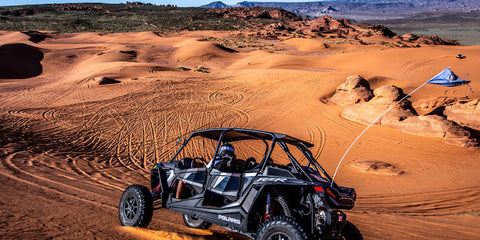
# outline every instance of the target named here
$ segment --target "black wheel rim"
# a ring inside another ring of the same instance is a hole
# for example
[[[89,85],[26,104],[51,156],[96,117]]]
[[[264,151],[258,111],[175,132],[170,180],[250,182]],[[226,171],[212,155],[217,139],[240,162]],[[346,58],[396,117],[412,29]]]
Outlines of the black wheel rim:
[[[129,196],[124,203],[124,216],[129,220],[133,220],[137,214],[138,212],[138,203],[136,198],[132,196]]]
[[[188,216],[188,214],[186,217],[188,222],[193,225],[197,225],[201,224],[203,220],[197,217],[192,216]]]
[[[270,240],[290,240],[290,238],[286,235],[282,233],[276,233],[272,235],[267,239]]]

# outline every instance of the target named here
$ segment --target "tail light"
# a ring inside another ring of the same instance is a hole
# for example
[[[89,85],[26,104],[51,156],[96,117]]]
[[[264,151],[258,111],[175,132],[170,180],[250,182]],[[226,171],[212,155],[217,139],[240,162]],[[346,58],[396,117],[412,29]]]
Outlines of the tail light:
[[[326,193],[335,199],[337,199],[337,195],[333,192],[332,191],[329,187],[325,188],[318,186],[314,186],[315,191],[318,192],[322,192]]]
[[[327,188],[326,190],[327,194],[334,198],[335,199],[337,199],[337,196],[332,192],[330,188]]]

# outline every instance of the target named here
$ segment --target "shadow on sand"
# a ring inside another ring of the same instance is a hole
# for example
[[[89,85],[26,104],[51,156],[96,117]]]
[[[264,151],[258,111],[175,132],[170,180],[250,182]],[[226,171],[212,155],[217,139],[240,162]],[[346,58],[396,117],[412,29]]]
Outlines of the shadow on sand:
[[[7,79],[22,79],[34,77],[42,74],[42,66],[40,62],[43,59],[44,55],[38,48],[25,44],[7,44],[0,47],[0,78]]]

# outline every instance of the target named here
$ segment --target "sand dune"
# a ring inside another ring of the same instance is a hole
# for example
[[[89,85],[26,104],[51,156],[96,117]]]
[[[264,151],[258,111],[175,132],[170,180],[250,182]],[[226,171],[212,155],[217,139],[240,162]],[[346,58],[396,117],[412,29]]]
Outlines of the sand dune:
[[[227,68],[232,69],[294,69],[298,70],[319,71],[333,71],[332,69],[328,69],[322,68],[321,60],[312,57],[304,56],[303,57],[291,55],[282,55],[270,53],[263,51],[255,51],[248,54],[249,56],[236,61]]]
[[[190,39],[173,46],[177,48],[173,54],[172,59],[178,64],[189,65],[196,64],[200,65],[203,63],[208,63],[209,66],[212,66],[212,62],[216,63],[232,59],[237,51],[222,46],[216,43],[211,42],[207,41],[202,41],[195,39]]]
[[[2,45],[14,43],[24,43],[28,44],[28,43],[32,44],[34,42],[29,41],[30,37],[28,35],[21,32],[16,32],[0,31],[0,41],[2,44]]]
[[[340,117],[344,107],[327,101],[349,75],[362,75],[374,90],[384,85],[394,85],[408,92],[448,66],[461,77],[468,73],[473,93],[465,86],[450,88],[428,85],[409,98],[411,102],[438,97],[480,99],[480,46],[423,46],[416,48],[401,48],[379,42],[369,45],[342,43],[343,39],[326,39],[327,49],[319,39],[296,39],[272,41],[275,46],[267,51],[256,47],[230,49],[222,47],[215,41],[198,41],[207,37],[232,37],[230,32],[203,31],[158,35],[152,32],[104,34],[95,33],[73,34],[52,34],[35,44],[27,34],[16,32],[0,32],[0,62],[3,67],[0,72],[0,143],[1,217],[0,238],[71,238],[128,239],[132,238],[211,239],[245,239],[239,235],[215,226],[208,231],[198,231],[186,228],[180,215],[166,210],[156,211],[148,230],[121,228],[117,214],[117,205],[123,189],[132,183],[149,185],[149,169],[155,162],[166,161],[177,148],[175,140],[196,129],[212,127],[246,127],[286,133],[314,143],[313,153],[329,173],[333,173],[343,153],[365,126]],[[384,126],[373,126],[354,146],[341,166],[336,181],[341,185],[354,187],[358,194],[357,207],[347,212],[348,217],[360,230],[366,239],[477,239],[480,235],[479,219],[480,199],[478,177],[480,173],[479,151],[443,143],[440,139],[409,134]],[[99,79],[112,79],[120,82],[113,84],[98,84]],[[199,64],[208,68],[208,73],[193,71]],[[468,57],[461,60],[454,58],[459,52]]]
[[[296,39],[292,38],[284,41],[282,42],[287,45],[292,46],[299,50],[299,51],[306,52],[320,51],[325,50],[329,46],[323,41],[311,39],[298,38]]]

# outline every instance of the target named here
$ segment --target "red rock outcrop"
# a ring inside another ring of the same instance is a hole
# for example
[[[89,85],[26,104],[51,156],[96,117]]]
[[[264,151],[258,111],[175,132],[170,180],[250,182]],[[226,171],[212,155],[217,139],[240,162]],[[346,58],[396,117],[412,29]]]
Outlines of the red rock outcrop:
[[[345,37],[349,39],[358,39],[358,37],[381,36],[392,38],[411,43],[436,45],[459,45],[459,43],[453,40],[445,40],[441,39],[437,36],[426,37],[413,34],[406,34],[399,36],[386,27],[382,25],[366,24],[368,23],[352,24],[346,19],[335,19],[326,15],[313,20],[304,19],[295,15],[295,14],[282,9],[276,8],[248,7],[236,7],[232,8],[211,8],[207,11],[217,13],[224,18],[228,18],[238,20],[250,20],[256,28],[271,31],[283,31],[294,32],[302,34],[336,34],[340,37]],[[261,19],[271,19],[280,21],[268,24],[262,23]]]
[[[388,109],[394,105],[403,95],[402,90],[394,86],[383,86],[373,91],[374,96],[370,101],[362,103],[347,105],[341,115],[347,119],[365,124],[370,124]],[[375,122],[375,125],[389,125],[393,122],[397,122],[411,116],[415,116],[415,114],[411,107],[411,104],[407,99],[394,107],[383,116],[379,120]]]
[[[439,138],[448,143],[463,147],[471,147],[478,146],[477,140],[473,138],[471,132],[461,127],[464,126],[475,129],[480,129],[480,100],[471,101],[467,103],[457,103],[446,107],[445,113],[448,117],[448,119],[443,116],[437,115],[431,115],[419,116],[413,108],[410,100],[404,100],[397,105],[394,105],[405,95],[401,89],[394,86],[383,86],[372,91],[374,96],[370,101],[346,105],[341,115],[347,119],[364,124],[369,124],[379,118],[374,124],[386,126],[398,129],[403,132],[410,134],[429,137]],[[331,101],[341,105],[346,102],[351,102],[355,97],[348,96],[345,90],[345,94],[336,94],[332,97]],[[450,102],[447,97],[443,99],[434,99],[424,102],[429,106],[438,106]],[[338,87],[337,92],[338,93],[338,89],[354,89],[356,88],[348,81]],[[384,116],[380,117],[385,111],[392,107]]]
[[[443,96],[434,98],[426,99],[421,99],[412,103],[413,107],[422,115],[428,114],[437,109],[441,107],[443,107],[456,101],[456,99]]]
[[[369,101],[373,96],[372,89],[371,91],[369,82],[362,77],[358,75],[348,77],[346,82],[338,86],[334,95],[330,100],[331,101],[339,105],[345,105]]]
[[[267,9],[259,7],[236,7],[232,8],[212,8],[207,11],[223,15],[223,18],[229,18],[239,20],[256,19],[254,18],[263,19],[281,19],[288,22],[301,21],[302,19],[294,14],[285,10],[278,8],[271,8]]]
[[[433,36],[421,36],[415,41],[418,43],[430,45],[459,45],[459,43],[455,40],[446,40],[442,39],[435,35]]]
[[[444,113],[448,119],[457,123],[462,126],[466,127],[480,131],[480,99],[476,99],[465,103],[460,102],[456,102],[453,104],[445,107]]]
[[[412,42],[418,39],[419,37],[417,35],[409,33],[405,34],[404,34],[399,37],[404,41],[411,42]]]
[[[312,20],[304,20],[301,22],[290,22],[288,26],[292,29],[306,33],[340,34],[339,35],[349,36],[352,38],[359,36],[370,36],[375,35],[379,36],[394,37],[395,35],[392,31],[385,27],[381,25],[376,25],[363,23],[359,24],[352,24],[346,19],[335,19],[329,16],[325,16]]]
[[[405,120],[390,124],[390,126],[398,129],[403,132],[410,134],[415,135],[430,137],[441,138],[444,142],[452,144],[463,147],[472,147],[477,145],[476,140],[472,138],[471,133],[458,125],[442,116],[434,115],[426,115],[424,116],[414,116],[406,118]]]

